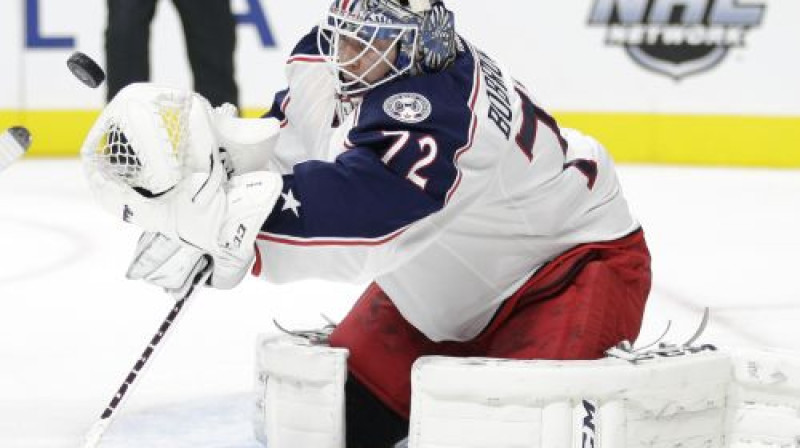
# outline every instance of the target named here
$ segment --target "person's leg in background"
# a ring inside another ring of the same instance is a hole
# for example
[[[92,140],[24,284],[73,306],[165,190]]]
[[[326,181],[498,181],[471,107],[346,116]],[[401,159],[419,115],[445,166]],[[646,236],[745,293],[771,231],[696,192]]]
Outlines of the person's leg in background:
[[[155,12],[157,0],[107,0],[108,11],[107,26],[105,37],[107,83],[107,100],[111,100],[121,89],[131,83],[148,81],[150,74],[149,55],[150,25]]]
[[[234,63],[236,40],[236,24],[231,8],[230,0],[173,0],[183,23],[189,60],[194,75],[194,90],[207,98],[212,105],[217,106],[227,102],[238,106],[238,89],[235,79]]]

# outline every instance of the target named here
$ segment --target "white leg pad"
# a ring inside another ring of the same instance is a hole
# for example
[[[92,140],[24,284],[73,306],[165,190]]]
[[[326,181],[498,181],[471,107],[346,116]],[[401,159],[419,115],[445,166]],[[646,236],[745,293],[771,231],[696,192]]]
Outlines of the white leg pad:
[[[346,360],[349,352],[345,349],[309,344],[306,340],[287,336],[262,336],[257,343],[256,369],[257,379],[254,427],[257,439],[270,448],[345,448],[344,386],[347,374]]]
[[[740,351],[734,358],[734,373],[735,381],[729,397],[730,402],[728,435],[729,447],[734,448],[800,447],[800,356],[788,352],[772,351]]]
[[[717,447],[753,448],[770,447],[800,448],[800,356],[769,353],[736,354],[717,351],[704,351],[671,357],[657,357],[634,364],[618,359],[587,361],[515,361],[491,359],[429,357],[418,360],[412,372],[412,403],[409,442],[410,448],[477,447],[509,448],[513,447],[540,448]]]

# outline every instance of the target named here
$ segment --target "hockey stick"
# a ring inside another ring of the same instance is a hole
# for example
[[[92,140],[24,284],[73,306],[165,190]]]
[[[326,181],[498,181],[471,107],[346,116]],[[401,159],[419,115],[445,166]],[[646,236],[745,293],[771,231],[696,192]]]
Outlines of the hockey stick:
[[[186,303],[194,294],[196,286],[204,284],[212,273],[212,262],[207,258],[207,266],[197,274],[192,284],[193,285],[181,299],[177,300],[174,306],[163,321],[145,349],[101,415],[99,420],[95,422],[86,434],[84,441],[83,448],[94,448],[98,446],[102,437],[111,423],[116,411],[153,354],[162,340],[177,318]]]
[[[5,130],[0,136],[0,171],[2,171],[28,150],[32,141],[30,132],[25,127],[17,126]]]

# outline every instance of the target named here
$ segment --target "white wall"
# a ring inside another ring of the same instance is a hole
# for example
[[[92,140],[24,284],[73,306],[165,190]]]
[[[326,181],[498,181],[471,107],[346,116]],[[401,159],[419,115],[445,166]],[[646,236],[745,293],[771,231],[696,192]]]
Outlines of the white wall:
[[[2,61],[0,72],[0,108],[18,109],[22,107],[22,96],[20,91],[22,74],[23,34],[23,26],[22,13],[18,0],[9,1],[0,1],[0,61]]]
[[[558,110],[687,113],[760,114],[799,115],[800,109],[800,52],[797,45],[800,40],[800,0],[740,0],[741,5],[766,4],[762,25],[746,33],[745,47],[731,49],[723,61],[712,70],[677,81],[645,69],[634,62],[621,47],[605,46],[606,28],[587,25],[595,0],[496,0],[491,3],[498,12],[486,11],[487,2],[469,1],[450,1],[450,5],[460,14],[461,31],[509,65],[515,75],[529,86],[545,103]],[[707,0],[687,0],[682,3],[705,4]]]
[[[800,63],[797,46],[800,41],[800,0],[685,0],[672,3],[703,7],[706,1],[733,4],[743,8],[766,5],[761,25],[745,33],[746,46],[731,49],[723,60],[712,70],[677,81],[644,68],[632,61],[623,48],[605,46],[606,28],[587,25],[595,0],[450,0],[449,5],[457,14],[458,26],[466,37],[504,62],[547,106],[560,111],[596,111],[768,115],[800,116]],[[102,104],[103,90],[91,91],[76,82],[67,72],[63,61],[75,50],[83,51],[103,63],[103,35],[106,19],[104,0],[1,0],[0,5],[0,55],[4,68],[0,73],[0,109],[98,109]],[[244,107],[259,108],[269,104],[274,90],[282,87],[283,62],[296,40],[322,17],[329,0],[233,0],[234,11],[242,13],[249,9],[248,1],[259,1],[278,47],[263,48],[253,25],[238,26],[237,75]],[[153,30],[152,53],[153,81],[181,86],[191,86],[180,25],[171,2],[161,0]],[[40,37],[72,37],[76,45],[66,48],[25,48],[25,3],[38,2]]]

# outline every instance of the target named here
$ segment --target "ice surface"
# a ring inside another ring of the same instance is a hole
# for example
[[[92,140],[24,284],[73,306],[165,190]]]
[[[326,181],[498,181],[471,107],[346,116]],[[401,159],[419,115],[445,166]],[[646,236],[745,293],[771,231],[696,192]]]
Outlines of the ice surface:
[[[0,174],[0,447],[19,448],[77,447],[172,305],[171,299],[153,287],[125,280],[123,275],[139,231],[100,210],[92,200],[77,161],[22,161]],[[673,320],[671,339],[678,342],[692,335],[706,305],[712,309],[711,323],[701,341],[731,346],[769,346],[800,351],[800,287],[797,256],[800,246],[800,171],[702,169],[624,166],[620,170],[627,198],[645,228],[654,258],[654,285],[640,342],[657,338],[669,320]],[[274,316],[286,326],[304,328],[322,325],[321,312],[335,319],[344,315],[362,286],[313,282],[277,287],[250,278],[234,292],[202,291],[189,305],[106,435],[102,447],[257,448],[250,425],[255,335],[274,331],[271,321]]]

